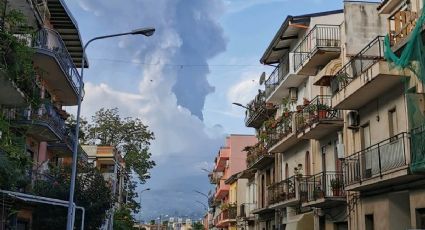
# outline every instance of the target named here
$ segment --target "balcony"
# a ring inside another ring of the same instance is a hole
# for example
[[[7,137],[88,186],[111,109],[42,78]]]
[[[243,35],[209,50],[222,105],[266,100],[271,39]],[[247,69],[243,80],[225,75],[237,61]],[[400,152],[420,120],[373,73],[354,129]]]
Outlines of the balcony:
[[[256,129],[260,128],[264,121],[266,120],[276,112],[276,107],[271,104],[267,103],[265,103],[265,94],[261,90],[254,100],[249,103],[247,107],[248,107],[247,112],[245,119],[245,123],[246,127],[251,127]]]
[[[46,28],[37,32],[33,44],[36,52],[33,59],[35,67],[39,69],[39,73],[45,82],[49,91],[65,106],[69,106],[76,105],[78,101],[79,89],[81,81],[81,78],[65,45],[60,35],[55,31]]]
[[[408,155],[410,151],[409,136],[407,133],[401,133],[351,155],[345,158],[344,163],[344,182],[346,190],[362,191],[371,190],[404,183],[415,179],[415,176],[409,175],[408,160]]]
[[[280,182],[273,184],[268,187],[268,202],[270,208],[281,208],[291,206],[300,202],[301,197],[306,197],[306,188],[300,185],[300,181],[302,181],[306,178],[302,176],[293,176]]]
[[[343,176],[342,172],[335,172],[325,171],[312,176],[304,178],[301,182],[300,186],[302,187],[302,190],[307,192],[303,198],[303,202],[302,206],[323,207],[331,207],[346,202],[346,198],[343,180]]]
[[[280,122],[275,129],[270,130],[272,133],[269,134],[268,144],[270,153],[277,153],[282,152],[288,149],[298,143],[299,141],[295,132],[294,125],[293,121],[295,117],[294,113],[290,112],[283,115]]]
[[[256,145],[244,148],[246,152],[247,150],[247,156],[246,160],[247,168],[252,170],[253,169],[262,169],[267,166],[274,162],[274,156],[273,154],[269,154],[267,150],[261,142],[258,142]]]
[[[57,141],[48,142],[48,149],[55,153],[56,154],[60,157],[72,157],[74,145],[75,143],[75,137],[74,133],[70,129],[66,129],[63,140]],[[83,159],[88,158],[87,153],[80,147],[82,146],[78,146],[78,155],[80,159]]]
[[[318,24],[313,27],[303,39],[293,52],[294,73],[301,75],[308,75],[306,76],[316,75],[318,68],[326,65],[331,60],[339,57],[341,51],[340,30],[340,25],[320,25]]]
[[[317,96],[307,105],[301,111],[296,114],[296,123],[298,138],[309,139],[319,139],[343,127],[343,123],[342,112],[338,110],[332,108],[332,103],[331,96],[324,95]]]
[[[14,126],[25,129],[28,134],[34,137],[40,141],[58,141],[63,139],[65,132],[65,121],[57,111],[57,110],[50,102],[46,102],[37,109],[25,108],[7,108],[3,110],[5,116],[8,120],[12,121]]]
[[[225,179],[221,179],[223,180],[220,180],[219,187],[218,185],[216,189],[215,198],[216,200],[220,200],[224,198],[229,193],[230,185],[229,185],[225,183]]]
[[[411,166],[410,166],[412,173],[424,173],[425,171],[425,126],[420,126],[420,127],[413,129],[412,128],[411,135]]]
[[[208,176],[210,180],[210,183],[213,184],[218,184],[223,175],[223,172],[218,172],[212,171],[214,172],[209,173]]]
[[[397,50],[405,45],[410,35],[413,31],[416,25],[418,18],[418,13],[413,11],[407,10],[406,6],[404,10],[399,10],[394,13],[390,16],[388,21],[389,25],[388,27],[389,29],[389,35],[390,43],[394,50]]]
[[[219,172],[223,172],[226,166],[226,163],[228,159],[229,161],[230,153],[230,148],[228,147],[221,147],[219,151],[218,155],[216,158],[215,167],[214,171]]]
[[[407,76],[395,68],[391,68],[384,59],[384,37],[379,36],[373,40],[345,65],[341,69],[331,80],[331,90],[333,94],[332,103],[336,109],[356,110],[382,94],[393,88],[397,85],[402,83]]]
[[[293,63],[293,58],[294,54],[290,53],[284,60],[284,61],[277,66],[267,79],[265,83],[266,102],[275,104],[279,104],[281,101],[281,99],[288,96],[290,88],[294,87],[298,87],[308,76],[295,74],[294,69]]]

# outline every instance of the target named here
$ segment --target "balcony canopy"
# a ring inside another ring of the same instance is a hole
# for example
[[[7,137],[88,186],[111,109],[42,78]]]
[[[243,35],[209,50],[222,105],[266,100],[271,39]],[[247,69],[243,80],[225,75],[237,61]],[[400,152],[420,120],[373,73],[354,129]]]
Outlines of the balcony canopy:
[[[83,46],[81,38],[79,32],[78,26],[76,21],[67,7],[63,0],[47,0],[47,5],[51,15],[50,22],[54,28],[60,35],[65,44],[67,49],[70,54],[73,61],[76,66],[80,68],[81,66]],[[86,63],[86,67],[88,66]]]
[[[301,30],[306,30],[310,24],[311,18],[341,13],[344,11],[342,10],[335,10],[333,11],[320,12],[318,13],[301,15],[297,16],[287,16],[287,17],[281,26],[278,32],[273,39],[260,60],[261,64],[273,64],[278,63],[281,58],[285,55],[290,52],[291,44],[300,38],[298,36]]]

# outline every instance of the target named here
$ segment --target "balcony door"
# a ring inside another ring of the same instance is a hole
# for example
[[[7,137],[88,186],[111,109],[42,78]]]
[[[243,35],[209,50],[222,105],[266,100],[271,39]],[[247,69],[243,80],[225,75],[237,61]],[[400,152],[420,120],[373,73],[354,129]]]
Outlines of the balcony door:
[[[362,143],[362,149],[360,157],[361,157],[362,161],[362,177],[364,178],[368,178],[375,174],[378,169],[376,166],[377,162],[378,164],[378,159],[374,159],[378,157],[376,150],[377,149],[370,149],[371,145],[371,136],[370,125],[371,124],[367,123],[361,127]]]

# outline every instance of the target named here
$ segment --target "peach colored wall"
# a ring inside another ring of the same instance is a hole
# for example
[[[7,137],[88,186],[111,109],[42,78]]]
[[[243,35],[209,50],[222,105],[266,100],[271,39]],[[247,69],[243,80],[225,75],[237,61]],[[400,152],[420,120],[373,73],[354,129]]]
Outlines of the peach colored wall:
[[[250,146],[255,144],[256,142],[257,144],[257,139],[255,136],[251,135],[241,135],[231,134],[229,140],[230,138],[229,145],[230,149],[229,166],[229,171],[230,175],[240,172],[246,169],[246,154],[243,150],[246,146]]]

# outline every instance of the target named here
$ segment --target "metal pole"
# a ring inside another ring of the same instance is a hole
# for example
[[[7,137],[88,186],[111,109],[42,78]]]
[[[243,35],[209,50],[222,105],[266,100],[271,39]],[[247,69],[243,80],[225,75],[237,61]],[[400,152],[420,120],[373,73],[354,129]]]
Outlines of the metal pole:
[[[155,30],[152,28],[146,28],[147,31],[154,31],[149,34],[140,33],[141,30],[124,33],[102,36],[96,37],[88,41],[83,48],[81,71],[80,82],[78,96],[78,105],[76,122],[75,135],[75,139],[73,149],[72,171],[71,178],[71,182],[69,194],[68,210],[67,219],[67,230],[73,230],[73,221],[75,217],[72,205],[74,201],[75,183],[76,174],[77,168],[77,157],[80,123],[81,106],[84,74],[86,54],[86,50],[89,44],[94,41],[97,40],[126,35],[131,35],[142,34],[146,36],[151,36]]]

